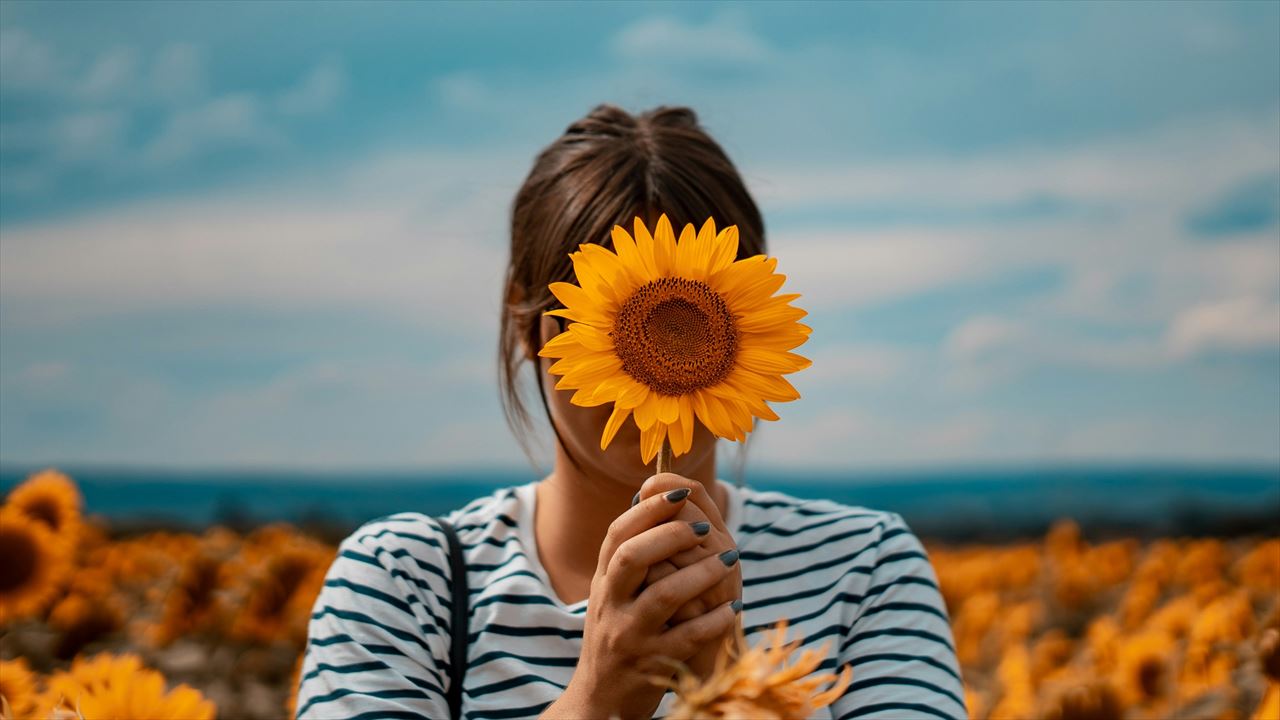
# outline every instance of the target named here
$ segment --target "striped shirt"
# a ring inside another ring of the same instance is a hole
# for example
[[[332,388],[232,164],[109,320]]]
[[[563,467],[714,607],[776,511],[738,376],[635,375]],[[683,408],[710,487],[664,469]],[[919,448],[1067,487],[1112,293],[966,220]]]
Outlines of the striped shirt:
[[[728,494],[726,524],[739,549],[743,584],[743,625],[749,645],[757,643],[777,620],[788,617],[787,641],[803,638],[803,649],[828,647],[818,672],[835,672],[849,662],[854,678],[843,696],[811,718],[964,718],[963,689],[946,610],[933,569],[920,542],[897,514],[718,482]],[[430,516],[404,513],[369,522],[344,540],[313,608],[296,706],[298,719],[450,717],[445,695],[449,681],[451,599],[446,539]],[[471,719],[534,718],[560,695],[572,676],[581,649],[587,599],[567,605],[554,593],[532,538],[536,481],[498,490],[446,515],[459,533],[471,588],[466,672],[462,691],[464,716]],[[656,718],[669,713],[676,698],[669,690],[657,708]]]

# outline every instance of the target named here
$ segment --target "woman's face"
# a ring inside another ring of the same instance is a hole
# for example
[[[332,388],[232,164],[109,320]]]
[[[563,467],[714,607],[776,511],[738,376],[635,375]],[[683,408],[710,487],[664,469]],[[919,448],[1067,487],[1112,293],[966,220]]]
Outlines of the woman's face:
[[[575,406],[570,402],[575,390],[554,390],[558,377],[548,372],[555,359],[537,357],[552,417],[567,450],[588,474],[624,479],[634,479],[637,486],[654,473],[654,464],[644,465],[641,460],[639,430],[632,417],[625,421],[604,452],[599,448],[603,430],[613,410],[613,402],[594,407]],[[672,472],[687,475],[707,461],[715,448],[715,437],[700,423],[696,423],[690,452],[673,459]],[[555,316],[541,316],[541,346],[561,332],[560,322]]]

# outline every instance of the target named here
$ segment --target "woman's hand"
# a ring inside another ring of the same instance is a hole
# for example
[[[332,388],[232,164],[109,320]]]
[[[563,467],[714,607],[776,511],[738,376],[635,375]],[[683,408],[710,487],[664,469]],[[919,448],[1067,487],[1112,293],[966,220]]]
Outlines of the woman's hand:
[[[662,473],[647,479],[637,495],[642,501],[646,499],[678,487],[692,487],[693,492],[676,517],[691,522],[703,521],[711,523],[711,530],[700,543],[652,566],[646,578],[646,584],[655,583],[683,568],[736,547],[736,541],[729,533],[718,506],[702,484],[672,473]],[[740,563],[734,563],[731,572],[722,579],[720,583],[680,608],[670,621],[674,624],[698,616],[710,609],[742,597],[742,580]],[[686,662],[694,673],[705,680],[712,671],[723,640],[732,637],[732,626],[724,636],[706,645]]]
[[[727,602],[668,628],[675,611],[714,587],[735,570],[716,556],[708,556],[642,587],[651,567],[703,541],[687,521],[675,519],[689,502],[681,491],[675,489],[640,502],[614,520],[601,547],[596,573],[592,579],[581,654],[573,676],[562,697],[545,710],[542,718],[569,717],[651,718],[667,689],[651,681],[650,676],[674,677],[674,669],[656,659],[662,656],[685,662],[710,641],[723,635],[733,627],[737,613]],[[690,482],[685,488],[697,489],[698,484]]]

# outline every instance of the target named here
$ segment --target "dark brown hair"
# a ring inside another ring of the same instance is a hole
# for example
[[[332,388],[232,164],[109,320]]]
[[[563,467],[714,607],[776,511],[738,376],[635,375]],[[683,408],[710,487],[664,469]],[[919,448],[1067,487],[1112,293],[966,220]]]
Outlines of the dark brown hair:
[[[547,286],[556,281],[575,282],[569,254],[588,241],[612,248],[611,229],[619,224],[631,234],[635,217],[640,216],[652,232],[658,217],[665,212],[677,234],[688,222],[699,228],[711,216],[717,229],[737,224],[739,232],[738,259],[765,253],[764,221],[731,160],[699,124],[691,108],[661,106],[635,116],[612,104],[600,104],[540,152],[514,200],[511,215],[511,253],[506,275],[499,341],[499,376],[504,412],[525,453],[531,457],[527,433],[533,426],[517,387],[518,374],[524,362],[537,359],[541,313],[560,305]],[[551,421],[541,374],[534,366],[544,410]],[[522,353],[522,339],[530,354]]]

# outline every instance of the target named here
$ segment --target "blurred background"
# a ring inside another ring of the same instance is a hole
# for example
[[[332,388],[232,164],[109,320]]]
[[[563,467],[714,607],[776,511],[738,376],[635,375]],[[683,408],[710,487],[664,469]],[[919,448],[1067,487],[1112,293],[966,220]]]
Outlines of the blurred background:
[[[510,204],[536,153],[599,102],[638,112],[663,104],[691,106],[737,165],[765,215],[768,246],[809,315],[812,367],[792,377],[802,396],[752,434],[745,457],[726,442],[719,474],[759,487],[899,512],[926,541],[947,601],[974,718],[1280,718],[1280,7],[1279,3],[224,3],[6,2],[0,3],[0,495],[0,555],[24,560],[0,584],[0,693],[18,712],[78,659],[99,651],[140,653],[147,665],[196,688],[227,718],[279,717],[288,711],[311,605],[339,539],[364,520],[403,510],[442,513],[498,488],[543,477],[550,447],[528,463],[501,418],[495,357]]]
[[[751,436],[745,474],[749,485],[827,485],[799,492],[891,506],[918,518],[961,501],[980,524],[1002,497],[1038,517],[1130,502],[1139,521],[1166,518],[1176,500],[1280,499],[1280,7],[1275,4],[549,4],[3,3],[0,220],[0,472],[7,484],[44,465],[75,470],[99,509],[116,514],[164,511],[203,523],[221,502],[271,516],[340,510],[352,521],[410,504],[442,512],[491,487],[542,476],[549,451],[531,468],[501,420],[494,356],[510,202],[537,152],[598,102],[614,102],[636,113],[661,104],[689,104],[737,164],[765,214],[769,248],[810,314],[812,367],[793,378],[803,397]],[[410,492],[340,509],[288,491],[259,495],[266,484],[325,479],[333,486],[382,481]],[[122,491],[137,482],[181,482],[174,495]]]

